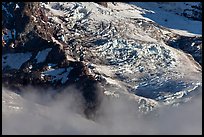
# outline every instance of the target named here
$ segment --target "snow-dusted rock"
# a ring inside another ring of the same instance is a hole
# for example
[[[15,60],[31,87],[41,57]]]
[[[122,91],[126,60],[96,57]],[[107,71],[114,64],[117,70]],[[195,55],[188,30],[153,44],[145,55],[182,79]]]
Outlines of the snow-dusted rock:
[[[29,84],[46,88],[51,87],[60,90],[70,85],[75,84],[79,90],[83,92],[84,97],[87,102],[92,102],[86,107],[89,109],[95,108],[98,104],[98,98],[102,93],[116,98],[125,96],[136,101],[140,104],[139,109],[142,111],[150,111],[160,103],[166,105],[183,102],[192,96],[193,93],[197,92],[198,83],[202,83],[201,78],[201,66],[202,62],[201,57],[202,44],[201,37],[201,22],[187,19],[195,15],[189,12],[186,8],[193,12],[190,3],[147,3],[116,3],[108,2],[106,7],[93,2],[51,2],[29,3],[2,3],[3,23],[2,27],[5,32],[2,34],[3,45],[2,70],[6,72],[3,76],[3,81],[6,86],[11,86],[17,88],[22,87]],[[194,17],[199,18],[200,13]],[[91,106],[93,102],[97,105]]]

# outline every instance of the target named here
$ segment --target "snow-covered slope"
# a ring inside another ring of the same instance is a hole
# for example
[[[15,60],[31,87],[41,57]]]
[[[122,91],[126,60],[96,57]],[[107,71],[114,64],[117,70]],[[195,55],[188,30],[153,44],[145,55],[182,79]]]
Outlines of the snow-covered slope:
[[[97,116],[97,110],[105,98],[116,100],[122,98],[137,104],[137,109],[146,114],[166,105],[178,105],[192,100],[201,94],[202,80],[202,30],[202,23],[199,19],[202,14],[199,8],[199,3],[184,2],[180,3],[175,2],[169,3],[150,2],[146,3],[140,2],[130,2],[126,3],[116,2],[108,2],[106,7],[94,2],[48,2],[26,3],[3,3],[2,4],[3,23],[2,34],[3,55],[2,56],[3,86],[15,91],[21,95],[26,90],[22,90],[27,86],[32,86],[35,88],[43,88],[42,93],[52,94],[53,98],[65,92],[72,92],[64,89],[71,86],[83,96],[85,104],[82,110],[88,118],[92,118]],[[8,102],[14,100],[18,100],[20,95],[4,91],[3,96],[3,102]],[[3,103],[3,114],[9,113],[8,103]],[[20,110],[20,106],[11,108]],[[51,93],[47,89],[53,88]]]
[[[202,7],[201,9],[198,7],[202,6],[200,2],[149,2],[145,3],[139,2],[130,2],[130,4],[132,4],[142,8],[143,10],[146,9],[147,11],[143,13],[143,16],[148,18],[159,24],[172,30],[172,31],[181,35],[192,36],[196,34],[198,35],[202,35]],[[197,19],[196,17],[197,14]]]

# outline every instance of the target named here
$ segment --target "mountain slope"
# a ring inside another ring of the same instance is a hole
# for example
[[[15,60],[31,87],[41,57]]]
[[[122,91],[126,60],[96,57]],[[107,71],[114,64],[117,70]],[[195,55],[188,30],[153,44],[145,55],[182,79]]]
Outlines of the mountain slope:
[[[138,104],[137,109],[145,113],[155,110],[165,105],[178,105],[193,99],[201,94],[202,80],[202,40],[201,26],[199,5],[199,3],[145,3],[136,2],[132,3],[108,2],[106,6],[91,2],[29,2],[25,3],[15,2],[3,2],[2,5],[2,44],[3,48],[2,57],[2,72],[3,86],[21,95],[25,92],[24,88],[28,86],[32,86],[36,88],[44,88],[38,92],[51,94],[53,98],[61,94],[71,92],[66,88],[72,86],[82,95],[84,102],[83,111],[88,118],[94,118],[97,114],[103,100],[107,98],[111,99],[124,98]],[[8,102],[5,96],[10,93],[3,92],[3,97],[3,101]],[[195,16],[193,10],[199,11]],[[174,5],[174,9],[170,9],[172,4]],[[3,104],[4,108],[9,104]],[[50,92],[49,88],[54,89]],[[192,11],[192,15],[191,13],[186,11]]]

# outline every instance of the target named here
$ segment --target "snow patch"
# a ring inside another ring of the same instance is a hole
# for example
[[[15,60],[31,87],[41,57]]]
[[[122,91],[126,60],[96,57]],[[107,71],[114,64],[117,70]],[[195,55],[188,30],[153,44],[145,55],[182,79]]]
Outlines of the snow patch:
[[[188,5],[187,7],[184,2],[164,2],[160,3],[154,2],[150,2],[146,3],[142,2],[130,2],[130,4],[132,4],[143,9],[149,10],[147,11],[146,11],[142,14],[144,18],[145,17],[148,18],[157,23],[172,30],[175,33],[186,36],[198,35],[202,35],[202,22],[198,21],[191,20],[183,16],[181,16],[182,12],[186,9],[191,8],[191,5],[195,5],[197,3],[195,2],[191,2],[187,3]],[[149,11],[153,11],[154,12],[147,12]]]
[[[67,68],[52,69],[47,71],[45,71],[41,73],[41,77],[47,76],[51,76],[51,80],[52,82],[57,81],[61,81],[62,85],[63,84],[68,80],[68,76],[70,72],[73,68],[71,67]]]
[[[47,56],[52,49],[53,48],[48,48],[46,49],[38,52],[38,53],[35,59],[37,60],[37,63],[41,63],[45,61]]]
[[[8,54],[4,54],[2,57],[2,70],[7,67],[9,67],[9,69],[20,69],[20,68],[24,62],[25,63],[27,61],[31,58],[32,54],[28,52],[29,53],[20,53]]]

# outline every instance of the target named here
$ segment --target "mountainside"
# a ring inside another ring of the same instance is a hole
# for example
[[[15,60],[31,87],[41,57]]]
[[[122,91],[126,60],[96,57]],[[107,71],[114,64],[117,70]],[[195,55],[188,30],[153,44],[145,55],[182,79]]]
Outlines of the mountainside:
[[[142,113],[146,114],[166,105],[178,105],[192,100],[201,95],[202,79],[202,9],[201,2],[154,2],[149,3],[135,2],[122,3],[118,2],[96,3],[89,2],[2,2],[2,85],[8,89],[14,91],[10,96],[16,95],[18,98],[26,92],[25,87],[30,86],[41,89],[37,92],[51,94],[53,99],[57,96],[64,93],[72,91],[66,89],[71,86],[82,94],[84,101],[83,113],[89,118],[94,119],[99,114],[98,109],[105,98],[112,99],[124,98],[127,100],[133,101],[136,105],[135,109]],[[3,92],[3,114],[14,111],[8,107],[9,92]]]

